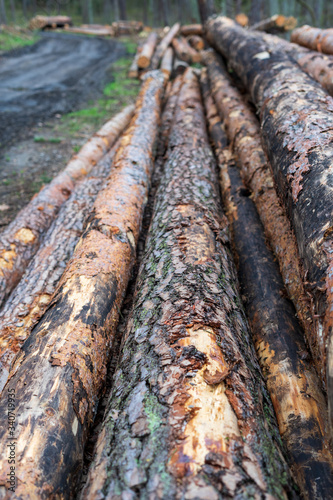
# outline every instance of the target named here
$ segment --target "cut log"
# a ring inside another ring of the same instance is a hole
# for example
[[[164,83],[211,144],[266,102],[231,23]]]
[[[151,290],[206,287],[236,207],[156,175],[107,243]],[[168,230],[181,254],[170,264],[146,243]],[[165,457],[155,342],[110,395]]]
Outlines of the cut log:
[[[72,255],[76,245],[83,232],[87,215],[90,211],[97,195],[102,186],[104,178],[108,175],[116,151],[119,146],[118,141],[111,151],[104,156],[88,176],[80,182],[66,203],[62,205],[58,215],[51,225],[39,249],[30,263],[20,282],[9,297],[0,313],[0,393],[7,382],[15,359],[23,344],[48,307],[55,289],[68,261]]]
[[[277,50],[281,50],[284,51],[294,59],[301,67],[307,73],[316,80],[333,96],[333,56],[323,54],[306,48],[294,43],[289,43],[288,41],[274,35],[264,34],[263,37],[265,41]]]
[[[216,9],[214,4],[214,0],[198,0],[198,4],[199,12],[202,23],[203,25],[207,20],[208,18],[215,15],[216,13]]]
[[[17,478],[15,494],[18,498],[25,498],[28,491],[31,498],[73,498],[78,474],[81,468],[87,431],[93,419],[99,397],[102,391],[106,373],[106,365],[119,315],[119,311],[134,261],[136,245],[153,167],[152,156],[159,123],[160,107],[165,80],[163,73],[158,71],[147,74],[140,91],[134,115],[128,130],[122,139],[114,161],[114,167],[104,189],[98,194],[86,229],[60,281],[49,307],[41,320],[35,327],[23,347],[14,367],[14,373],[5,387],[11,392],[14,387],[16,399],[16,410],[20,423],[15,432],[16,441]],[[6,485],[8,466],[5,439],[0,447],[0,471],[1,485]],[[0,401],[0,407],[7,406],[7,389]],[[5,433],[9,430],[3,427],[0,433]]]
[[[111,26],[85,25],[81,25],[83,26],[75,27],[65,27],[66,31],[73,33],[101,36],[115,36],[115,31],[113,27]]]
[[[267,19],[265,19],[257,23],[250,26],[249,29],[252,30],[262,31],[273,34],[278,33],[283,33],[289,31],[294,30],[297,24],[297,19],[294,17],[287,17],[283,15],[278,15],[276,14]]]
[[[274,255],[267,247],[265,235],[254,204],[241,179],[238,169],[232,156],[228,150],[221,149],[226,142],[226,136],[221,123],[216,121],[217,109],[211,98],[209,85],[203,72],[202,87],[209,128],[219,163],[221,175],[221,189],[233,237],[233,247],[237,253],[238,271],[246,303],[246,309],[261,367],[265,376],[277,419],[281,436],[289,456],[293,473],[300,488],[303,498],[310,500],[314,498],[328,499],[333,488],[333,462],[329,444],[327,412],[327,406],[320,382],[305,344],[302,331],[295,317],[295,311],[291,303],[281,292],[284,287]]]
[[[185,36],[196,35],[202,36],[203,34],[203,28],[201,24],[192,24],[190,25],[185,25],[181,26],[180,31],[181,35]]]
[[[204,41],[202,37],[196,35],[192,35],[187,38],[187,40],[190,46],[194,48],[196,51],[200,51],[204,49]]]
[[[158,498],[215,499],[233,497],[236,491],[239,497],[272,495],[277,498],[292,494],[293,483],[279,449],[279,439],[272,415],[273,411],[264,386],[254,350],[249,341],[247,326],[237,290],[235,270],[228,251],[227,221],[221,210],[216,167],[208,142],[198,83],[192,70],[188,69],[185,74],[169,144],[168,157],[157,196],[143,260],[137,282],[132,315],[128,323],[105,419],[97,444],[97,453],[89,472],[82,498]]]
[[[235,20],[237,23],[243,27],[247,27],[249,23],[249,21],[248,16],[244,13],[240,13],[236,15]]]
[[[167,78],[169,78],[171,74],[173,65],[173,51],[172,47],[168,47],[168,48],[164,54],[162,59],[160,69],[166,74]]]
[[[328,54],[333,54],[333,29],[327,29],[323,30],[319,28],[315,28],[307,25],[305,25],[294,30],[291,34],[291,41],[307,48]]]
[[[138,58],[138,59],[137,63],[139,68],[144,69],[148,68],[149,66],[158,41],[158,36],[156,32],[151,32],[153,33],[150,33],[146,41],[143,45],[142,50]]]
[[[38,15],[31,19],[28,25],[28,30],[43,30],[47,28],[60,28],[68,26],[72,26],[72,19],[67,16],[44,16]]]
[[[175,51],[176,55],[179,59],[183,60],[189,64],[193,63],[197,63],[201,62],[201,54],[194,49],[189,45],[184,37],[181,37],[172,39],[172,45]]]
[[[160,61],[169,45],[170,45],[173,39],[178,33],[180,28],[180,24],[176,23],[168,32],[163,38],[160,43],[159,43],[151,60],[150,70],[151,69],[156,69],[159,67]]]
[[[139,45],[137,48],[137,51],[135,56],[128,71],[128,72],[127,76],[130,78],[139,78],[139,73],[138,60],[142,51],[142,46]]]
[[[119,20],[121,21],[114,22],[112,23],[112,27],[114,30],[116,36],[127,35],[133,34],[141,32],[144,28],[143,22],[139,21],[131,21]]]
[[[81,149],[78,154],[73,156],[65,169],[55,177],[51,183],[41,189],[39,193],[34,196],[27,206],[22,209],[12,223],[1,233],[0,250],[0,306],[19,281],[29,262],[37,250],[44,234],[57,214],[60,207],[68,198],[74,188],[76,182],[84,177],[115,142],[124,129],[133,113],[133,106],[129,106],[104,125]]]
[[[293,225],[308,284],[308,294],[315,312],[314,320],[322,332],[319,345],[321,352],[323,368],[326,368],[329,409],[333,431],[333,334],[333,296],[332,221],[331,166],[333,159],[333,100],[322,87],[307,75],[285,53],[273,51],[260,35],[247,32],[225,18],[219,17],[208,21],[206,28],[209,41],[219,49],[249,89],[253,100],[260,111],[263,144],[270,161],[279,192],[284,202]],[[322,377],[325,381],[325,369]]]
[[[303,284],[302,273],[296,239],[285,211],[277,195],[272,174],[261,144],[260,125],[255,115],[233,84],[223,64],[222,60],[211,51],[205,51],[205,60],[214,97],[220,116],[224,121],[228,138],[233,147],[233,152],[238,158],[244,180],[247,186],[253,193],[253,197],[268,240],[277,258],[286,289],[297,310],[298,317],[301,322],[319,374],[322,372],[322,364],[320,344],[321,333],[316,322],[312,321],[312,313]]]
[[[188,67],[188,63],[179,59],[176,56],[174,59],[173,72],[174,76],[180,75],[184,73]]]

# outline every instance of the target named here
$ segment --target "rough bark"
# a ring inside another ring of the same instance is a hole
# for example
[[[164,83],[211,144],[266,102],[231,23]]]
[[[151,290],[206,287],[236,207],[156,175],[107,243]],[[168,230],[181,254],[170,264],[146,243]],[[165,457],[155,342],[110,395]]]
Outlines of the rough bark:
[[[200,51],[204,49],[204,42],[203,38],[197,35],[192,35],[188,37],[187,40],[190,46],[194,48],[195,50]]]
[[[138,279],[132,315],[128,323],[114,384],[98,443],[96,458],[91,468],[83,498],[179,499],[184,498],[242,498],[270,493],[276,498],[282,498],[292,487],[288,470],[279,452],[279,438],[272,419],[272,411],[248,335],[247,327],[237,291],[236,276],[228,248],[228,236],[225,216],[221,212],[216,166],[207,139],[198,83],[190,68],[185,74],[169,144],[167,160],[157,196],[143,260]]]
[[[316,323],[312,318],[312,314],[304,287],[296,240],[288,218],[275,190],[273,177],[261,144],[260,129],[259,123],[253,112],[240,93],[234,86],[221,60],[212,51],[206,51],[205,59],[215,101],[221,117],[224,121],[228,138],[233,147],[233,151],[239,159],[239,163],[244,181],[253,193],[253,197],[268,240],[277,258],[286,289],[297,310],[298,317],[301,322],[312,353],[315,360],[318,373],[322,372],[322,363],[320,345],[320,332],[316,327]]]
[[[158,41],[158,36],[156,32],[151,32],[153,33],[150,33],[146,41],[143,45],[142,50],[138,58],[138,67],[142,69],[145,69],[149,67],[150,63]]]
[[[180,28],[180,24],[176,23],[168,32],[161,41],[158,45],[152,58],[151,61],[150,69],[157,69],[159,65],[160,61],[169,45],[170,45],[173,39],[178,33]]]
[[[200,24],[192,24],[190,25],[185,25],[181,26],[180,31],[181,35],[186,36],[195,35],[202,36],[203,34],[203,26]]]
[[[74,188],[76,182],[83,178],[114,143],[127,124],[130,117],[133,113],[133,107],[129,106],[102,127],[81,149],[70,161],[64,171],[57,175],[50,184],[42,188],[40,192],[34,196],[27,206],[21,210],[13,222],[1,233],[0,250],[0,306],[19,281],[29,262],[38,249],[44,234],[56,216],[61,205],[67,200]]]
[[[200,17],[203,25],[206,22],[209,17],[214,15],[216,14],[216,10],[214,4],[214,0],[198,0],[198,6]]]
[[[16,498],[73,498],[76,480],[83,458],[83,451],[88,429],[93,419],[97,403],[103,389],[107,361],[117,323],[120,308],[133,264],[143,211],[147,198],[149,184],[153,168],[152,156],[159,123],[160,107],[165,78],[162,72],[150,72],[146,77],[137,100],[136,109],[128,130],[122,139],[114,161],[114,167],[104,189],[98,194],[86,229],[59,283],[49,307],[26,341],[14,366],[13,374],[5,387],[16,391],[16,409],[20,424],[15,431],[16,443],[17,477]],[[1,460],[0,474],[1,485],[5,485],[8,467],[5,437],[7,430],[4,425],[0,432],[3,438],[0,446]],[[0,408],[7,408],[7,397],[1,397]]]
[[[174,59],[173,72],[174,76],[176,76],[184,73],[188,67],[188,63],[179,59],[176,56]]]
[[[117,144],[107,153],[89,175],[81,181],[68,200],[61,208],[57,217],[53,222],[46,234],[42,244],[32,260],[19,283],[7,300],[4,307],[0,313],[0,393],[7,382],[14,362],[23,344],[30,334],[33,328],[44,314],[50,302],[54,291],[74,250],[76,245],[84,230],[86,218],[90,211],[97,195],[103,184],[104,179],[108,174],[119,143]]]
[[[291,34],[291,42],[293,42],[310,49],[329,54],[333,54],[333,29],[329,29],[323,30],[319,28],[315,28],[307,25],[305,25],[294,30]]]
[[[88,25],[83,25],[79,27],[67,27],[65,28],[67,32],[74,33],[101,36],[115,36],[115,32],[113,27],[111,26],[104,26],[92,25],[86,24]]]
[[[283,282],[273,254],[267,245],[263,229],[249,190],[245,188],[233,157],[225,146],[226,138],[221,122],[216,121],[217,109],[209,94],[210,90],[207,80],[203,74],[202,87],[211,137],[215,146],[216,155],[219,160],[222,196],[227,212],[233,238],[234,248],[237,254],[238,270],[247,312],[260,364],[267,381],[267,385],[273,404],[283,442],[287,450],[294,476],[305,499],[328,499],[333,489],[333,463],[328,434],[327,406],[320,382],[305,344],[302,331],[295,317],[295,311],[291,303],[282,292],[284,288]]]
[[[116,36],[124,35],[128,35],[138,33],[142,31],[144,27],[143,23],[140,21],[130,21],[120,20],[112,23],[112,27],[115,31]]]
[[[257,23],[250,26],[249,30],[255,30],[262,31],[273,34],[276,33],[283,33],[292,30],[296,27],[297,23],[297,19],[294,17],[288,17],[281,15],[276,14],[267,19],[262,20]]]
[[[162,59],[160,69],[164,72],[168,79],[170,76],[172,71],[173,63],[173,51],[172,47],[168,47],[168,48],[164,54]]]
[[[264,34],[263,37],[265,41],[277,50],[281,50],[286,52],[290,56],[300,65],[303,70],[316,80],[333,96],[333,57],[329,55],[325,55],[316,51],[310,50],[295,43],[291,43],[279,37],[266,34]]]
[[[315,313],[316,329],[321,332],[319,347],[321,351],[322,365],[326,370],[327,387],[331,425],[333,430],[333,297],[332,221],[331,168],[333,156],[333,100],[322,87],[302,71],[297,64],[281,51],[273,51],[261,37],[253,32],[249,33],[223,17],[207,22],[207,32],[209,40],[222,52],[250,92],[260,112],[263,144],[271,165],[281,198],[283,199],[294,228],[298,246],[309,288],[309,296]],[[325,381],[325,369],[322,377]]]
[[[183,60],[189,64],[199,62],[201,61],[201,54],[194,49],[189,45],[184,37],[179,37],[181,38],[174,38],[172,41],[172,45],[175,51],[176,55],[179,59]]]

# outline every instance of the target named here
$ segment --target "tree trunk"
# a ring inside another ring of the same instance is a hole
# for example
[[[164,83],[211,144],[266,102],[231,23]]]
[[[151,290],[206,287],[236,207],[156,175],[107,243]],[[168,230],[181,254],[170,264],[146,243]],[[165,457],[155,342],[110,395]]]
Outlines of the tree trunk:
[[[276,50],[284,51],[294,59],[300,65],[303,70],[316,80],[333,96],[333,56],[325,55],[316,51],[313,51],[294,43],[291,43],[279,37],[264,34],[263,37],[265,41]]]
[[[281,15],[275,14],[269,18],[258,22],[250,26],[251,30],[263,31],[269,33],[283,33],[292,30],[296,27],[297,23],[297,19],[294,17],[288,17]]]
[[[305,25],[295,29],[291,35],[291,41],[307,48],[328,54],[333,54],[333,29],[322,30],[319,28],[314,28],[310,26]]]
[[[60,207],[68,198],[74,188],[76,182],[84,177],[114,143],[127,124],[129,117],[133,112],[133,106],[126,108],[103,126],[81,149],[79,153],[72,158],[65,169],[54,178],[52,182],[41,190],[18,215],[12,223],[2,232],[0,246],[0,306],[20,279],[27,265],[37,250],[45,232],[49,227],[52,221],[56,216]]]
[[[27,491],[35,498],[73,497],[77,476],[80,471],[87,432],[95,413],[97,403],[102,391],[106,373],[106,365],[118,319],[119,312],[133,264],[143,211],[147,198],[150,179],[153,168],[152,155],[159,122],[160,106],[165,79],[161,72],[155,72],[147,75],[140,91],[134,116],[127,132],[122,139],[114,161],[114,167],[105,187],[97,197],[86,229],[78,244],[46,312],[25,343],[14,367],[14,373],[6,387],[10,392],[14,389],[16,398],[16,410],[20,424],[15,432],[16,442],[16,457],[20,470],[15,495],[22,498]],[[0,474],[2,485],[6,480],[8,469],[6,439],[8,428],[3,427],[0,432],[4,437],[0,446],[1,460]],[[0,407],[7,408],[7,389],[6,396],[1,399]]]
[[[229,140],[233,147],[234,152],[238,158],[244,180],[253,193],[255,203],[269,242],[278,260],[281,272],[289,297],[293,302],[302,325],[319,373],[323,370],[320,346],[320,331],[316,327],[316,323],[312,319],[312,312],[308,302],[302,279],[302,271],[295,236],[285,211],[278,198],[270,168],[261,145],[260,128],[259,122],[231,80],[220,58],[209,50],[205,54],[205,59],[215,101],[221,117],[223,118]]]
[[[159,65],[160,61],[169,45],[170,45],[174,37],[178,34],[180,27],[179,23],[176,23],[168,32],[157,46],[151,61],[150,69],[157,69]]]
[[[172,39],[172,45],[178,58],[185,61],[189,64],[201,62],[201,54],[194,49],[189,45],[184,37],[181,37]]]
[[[257,23],[261,20],[262,16],[263,2],[263,0],[251,0],[250,10],[249,15],[249,19],[250,25]]]
[[[202,36],[203,34],[203,28],[201,24],[193,24],[191,25],[187,25],[181,26],[180,31],[181,35],[185,36],[196,35]]]
[[[104,178],[108,175],[119,142],[102,158],[99,163],[85,179],[80,182],[68,200],[61,208],[57,217],[53,222],[45,236],[43,243],[30,263],[21,280],[8,299],[0,314],[0,393],[7,382],[14,362],[23,344],[48,307],[57,284],[63,273],[67,262],[72,255],[76,245],[83,232],[86,218],[103,183]]]
[[[333,294],[332,223],[332,203],[330,170],[333,159],[333,100],[314,80],[309,77],[285,54],[271,50],[268,44],[264,43],[262,36],[247,32],[230,21],[223,18],[217,18],[207,23],[207,37],[221,51],[249,89],[253,100],[260,111],[263,144],[270,161],[277,185],[293,225],[299,249],[309,286],[309,293],[315,313],[316,328],[322,329],[320,348],[323,367],[327,368],[327,385],[330,417],[333,432],[333,318]]]
[[[305,344],[302,331],[295,317],[295,311],[290,301],[280,292],[285,288],[273,254],[267,246],[265,235],[254,204],[241,179],[239,171],[229,151],[225,151],[226,136],[221,123],[216,121],[217,109],[210,95],[210,88],[204,72],[201,80],[207,116],[211,124],[209,128],[219,162],[222,195],[227,212],[233,238],[233,246],[237,255],[238,269],[243,295],[246,301],[246,311],[249,319],[260,364],[265,376],[277,419],[281,436],[290,458],[293,473],[305,499],[328,498],[333,490],[333,462],[329,447],[327,412],[327,406],[320,382]]]
[[[11,15],[13,24],[16,24],[16,13],[15,4],[15,0],[10,0]]]
[[[282,498],[293,488],[288,469],[278,450],[279,445],[273,438],[279,439],[272,415],[272,410],[249,337],[237,290],[236,276],[229,252],[226,220],[221,210],[216,167],[205,131],[205,123],[198,83],[192,70],[187,70],[179,98],[162,180],[157,193],[153,217],[136,287],[133,309],[123,341],[122,351],[104,423],[97,444],[97,453],[89,474],[83,498],[107,497],[138,498],[207,498],[216,500],[222,497],[233,497],[236,490],[240,498],[268,493]],[[267,410],[264,418],[263,405]]]
[[[0,22],[5,25],[9,24],[8,23],[7,17],[5,4],[4,0],[0,0]]]
[[[214,4],[214,0],[198,0],[198,7],[201,20],[202,24],[204,24],[209,17],[214,15],[215,13],[216,15],[216,10]]]
[[[196,35],[192,35],[187,38],[187,40],[190,46],[194,48],[195,50],[200,51],[204,49],[204,41],[202,37]]]
[[[145,26],[148,26],[148,0],[143,0],[143,22]]]
[[[118,0],[119,11],[120,15],[120,19],[123,20],[127,20],[127,13],[126,4],[126,0]]]
[[[156,32],[151,32],[146,41],[143,45],[142,50],[138,58],[138,67],[144,69],[148,68],[150,64],[152,56],[153,56],[158,40],[158,36]]]

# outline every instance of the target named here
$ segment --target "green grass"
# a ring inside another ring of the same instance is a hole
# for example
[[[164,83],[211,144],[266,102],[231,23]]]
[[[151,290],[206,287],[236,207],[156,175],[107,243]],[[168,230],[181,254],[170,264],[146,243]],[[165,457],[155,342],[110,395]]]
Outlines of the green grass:
[[[57,144],[62,142],[62,140],[61,138],[51,137],[49,138],[41,136],[34,136],[34,142],[41,143],[53,143]]]
[[[57,128],[58,135],[77,136],[84,129],[86,125],[91,125],[97,131],[104,123],[125,106],[134,101],[141,83],[137,80],[127,78],[127,73],[132,61],[132,57],[121,58],[112,65],[112,80],[106,84],[103,90],[103,97],[94,102],[90,103],[86,108],[63,115]]]
[[[5,31],[0,31],[0,51],[6,51],[11,50],[15,48],[34,44],[38,39],[38,35],[34,33],[28,34],[24,33],[20,34],[19,32],[13,33]]]

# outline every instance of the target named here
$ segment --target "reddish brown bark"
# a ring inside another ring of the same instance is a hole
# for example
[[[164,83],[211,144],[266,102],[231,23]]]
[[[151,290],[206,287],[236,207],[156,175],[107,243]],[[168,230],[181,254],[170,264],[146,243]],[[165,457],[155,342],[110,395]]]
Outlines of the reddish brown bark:
[[[127,124],[129,118],[133,112],[133,107],[129,106],[102,127],[81,149],[68,164],[64,171],[57,175],[50,184],[42,188],[40,192],[34,196],[28,205],[20,211],[17,217],[1,234],[0,249],[0,305],[2,305],[5,299],[13,289],[19,281],[29,262],[39,247],[42,236],[56,216],[61,205],[66,201],[73,190],[76,182],[84,177],[114,143]]]
[[[210,133],[219,163],[222,194],[232,232],[243,296],[246,302],[246,309],[261,367],[265,376],[277,419],[281,436],[289,456],[293,473],[302,492],[302,497],[311,500],[315,498],[328,498],[333,488],[333,462],[328,435],[327,406],[320,382],[305,344],[302,331],[295,317],[295,311],[290,302],[281,292],[284,288],[281,276],[273,254],[266,244],[266,238],[254,204],[240,177],[240,173],[233,156],[226,144],[226,136],[221,122],[217,120],[217,109],[210,95],[210,88],[204,71],[201,82]]]
[[[68,200],[61,208],[57,217],[53,222],[47,232],[39,249],[31,261],[18,285],[8,298],[0,314],[0,393],[8,380],[15,359],[23,344],[48,307],[55,289],[67,263],[74,251],[76,245],[84,230],[86,219],[105,178],[109,173],[116,151],[119,146],[119,140],[111,151],[105,155],[99,163],[85,179],[80,182]]]
[[[333,29],[329,29],[323,30],[319,28],[315,28],[310,26],[305,25],[294,30],[291,34],[291,41],[307,48],[328,54],[333,54]]]
[[[296,239],[285,211],[278,198],[275,188],[272,173],[261,145],[260,128],[259,123],[253,112],[233,84],[221,60],[212,51],[206,51],[205,59],[215,101],[221,117],[223,118],[229,140],[233,147],[233,151],[239,159],[242,175],[246,184],[253,193],[253,199],[255,203],[267,237],[278,260],[282,276],[289,296],[293,302],[302,325],[319,373],[322,371],[322,364],[320,344],[320,332],[316,328],[316,323],[312,319],[312,313],[307,300],[302,278],[302,270],[300,265]]]
[[[194,48],[196,51],[200,51],[204,49],[204,41],[202,37],[196,35],[192,35],[187,38],[187,40],[190,46]]]
[[[110,498],[211,499],[252,496],[282,498],[289,493],[293,497],[293,484],[287,467],[278,450],[279,445],[270,406],[251,344],[237,290],[235,270],[229,253],[226,220],[221,210],[216,167],[205,131],[205,123],[198,83],[192,70],[187,70],[179,98],[164,171],[158,191],[144,256],[137,283],[132,315],[128,323],[114,385],[107,409],[106,417],[97,445],[97,455],[91,468],[83,498]],[[265,404],[266,419],[262,413]]]
[[[160,63],[160,61],[169,45],[170,45],[173,39],[178,33],[180,28],[180,24],[176,23],[168,32],[161,41],[158,45],[153,56],[151,60],[150,68],[153,69],[157,69]]]
[[[147,198],[149,184],[153,168],[152,156],[159,123],[161,99],[166,77],[160,72],[151,72],[146,75],[137,102],[135,112],[128,130],[122,139],[114,161],[114,167],[105,187],[98,195],[86,229],[62,277],[48,309],[25,343],[14,367],[14,373],[7,385],[7,389],[15,388],[16,398],[16,411],[20,419],[20,424],[16,430],[17,483],[15,493],[18,498],[24,498],[27,491],[33,498],[72,498],[83,457],[83,449],[87,435],[105,379],[106,365],[118,319],[119,311],[133,264],[143,211]],[[6,484],[8,469],[6,444],[0,444],[1,463],[0,472],[2,486]],[[2,397],[0,405],[7,405],[7,397]],[[6,434],[7,430],[4,426],[0,432]]]
[[[149,66],[154,52],[158,41],[158,36],[156,32],[151,32],[153,33],[150,33],[146,41],[143,45],[142,50],[138,58],[137,63],[139,68],[144,69],[148,68]]]
[[[181,35],[185,36],[196,35],[202,36],[203,34],[203,28],[201,24],[193,24],[191,25],[185,25],[181,26],[180,31]]]
[[[288,55],[281,52],[272,50],[259,34],[247,32],[230,21],[223,18],[217,18],[206,23],[208,38],[223,54],[249,90],[252,98],[260,112],[263,144],[270,161],[277,185],[293,225],[308,285],[308,294],[312,302],[315,313],[314,319],[321,334],[320,341],[321,356],[323,368],[323,379],[327,378],[327,387],[331,425],[333,430],[333,270],[332,247],[332,203],[330,170],[333,158],[333,100],[319,84],[305,74]]]
[[[179,37],[181,38],[174,38],[172,42],[172,45],[175,51],[176,55],[179,59],[183,60],[189,64],[194,63],[200,62],[201,60],[201,54],[194,49],[189,45],[184,37]]]

